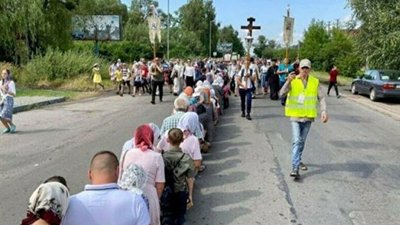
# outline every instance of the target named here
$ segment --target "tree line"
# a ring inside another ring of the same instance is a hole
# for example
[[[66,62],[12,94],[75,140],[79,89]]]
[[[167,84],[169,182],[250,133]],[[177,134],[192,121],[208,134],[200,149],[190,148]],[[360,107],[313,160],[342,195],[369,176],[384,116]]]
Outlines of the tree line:
[[[122,40],[117,42],[100,42],[100,57],[108,61],[119,58],[125,61],[132,61],[141,58],[152,59],[152,49],[148,36],[148,27],[146,19],[150,3],[158,6],[157,1],[147,0],[132,0],[129,8],[119,0],[3,0],[0,3],[0,28],[3,32],[0,36],[0,61],[10,62],[17,65],[27,65],[37,58],[51,58],[45,57],[48,51],[53,55],[69,55],[82,52],[89,53],[93,52],[94,46],[94,41],[75,41],[71,38],[72,22],[72,15],[121,15]],[[397,55],[400,49],[400,2],[396,0],[348,0],[348,5],[353,11],[353,20],[347,24],[339,26],[333,26],[323,21],[313,20],[305,32],[304,39],[290,49],[290,59],[296,58],[298,49],[300,58],[306,57],[312,60],[315,69],[326,70],[335,63],[342,71],[344,75],[355,76],[360,68],[367,67],[390,69],[399,69],[400,59]],[[209,55],[209,47],[211,43],[212,52],[216,51],[217,42],[229,42],[233,44],[233,51],[241,55],[245,54],[242,42],[239,38],[238,33],[232,26],[221,27],[216,21],[216,13],[212,0],[190,0],[176,11],[170,14],[170,58],[205,57]],[[283,58],[285,54],[285,48],[261,35],[254,47],[254,52],[258,57],[273,58]],[[167,52],[167,37],[168,14],[158,8],[162,23],[162,40],[157,50],[157,55],[165,56]],[[61,54],[55,54],[58,50]]]
[[[148,36],[148,25],[146,20],[148,9],[151,4],[158,6],[158,2],[150,0],[132,0],[129,8],[119,0],[1,0],[0,5],[0,27],[3,33],[0,37],[0,61],[6,61],[18,64],[24,64],[37,55],[44,55],[49,48],[64,52],[69,50],[92,51],[94,47],[94,42],[86,41],[73,41],[72,36],[72,15],[121,15],[122,37],[121,42],[100,42],[100,56],[109,59],[121,58],[126,61],[132,61],[141,57],[152,58],[152,48]],[[212,0],[191,0],[176,11],[170,14],[170,57],[189,57],[208,56],[210,43],[212,51],[216,51],[217,41],[233,43],[233,51],[243,55],[244,49],[238,36],[238,32],[234,30],[232,26],[223,27],[215,21],[216,15]],[[162,23],[162,40],[157,49],[157,55],[165,56],[167,52],[167,36],[168,14],[158,8]]]

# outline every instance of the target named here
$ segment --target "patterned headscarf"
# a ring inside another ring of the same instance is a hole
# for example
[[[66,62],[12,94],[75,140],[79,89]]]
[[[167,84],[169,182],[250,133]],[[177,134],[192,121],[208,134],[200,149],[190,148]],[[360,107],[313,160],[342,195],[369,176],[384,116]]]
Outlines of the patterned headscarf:
[[[142,188],[143,189],[146,183],[147,177],[147,175],[144,169],[140,166],[132,163],[127,166],[123,171],[121,178],[118,183],[121,188],[125,190],[128,190],[140,195],[143,194]]]
[[[135,131],[135,146],[143,151],[145,151],[149,149],[152,149],[153,145],[154,136],[153,131],[149,125],[145,124],[138,127]]]
[[[194,134],[194,133],[198,128],[200,131],[199,124],[199,119],[197,113],[193,112],[186,112],[181,118],[178,123],[177,125],[177,129],[178,128],[185,132],[189,132],[190,134]]]
[[[40,216],[40,213],[46,212],[50,212],[57,217],[56,218],[52,218],[53,222],[57,222],[61,223],[61,218],[65,215],[68,205],[69,192],[67,187],[62,184],[58,182],[48,182],[42,184],[34,191],[29,200],[28,211],[29,212],[38,217]]]

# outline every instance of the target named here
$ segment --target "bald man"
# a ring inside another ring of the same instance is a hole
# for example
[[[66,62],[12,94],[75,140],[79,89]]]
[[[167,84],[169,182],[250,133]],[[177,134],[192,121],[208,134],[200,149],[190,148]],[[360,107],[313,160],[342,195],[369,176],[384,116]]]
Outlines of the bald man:
[[[125,225],[150,225],[150,220],[149,213],[145,202],[141,196],[128,191],[121,190],[117,183],[119,171],[119,163],[115,154],[109,151],[101,151],[94,155],[90,163],[88,174],[91,184],[85,186],[84,191],[70,197],[70,203],[66,214],[62,221],[62,225],[76,225],[80,224],[91,225],[108,225],[112,224]]]

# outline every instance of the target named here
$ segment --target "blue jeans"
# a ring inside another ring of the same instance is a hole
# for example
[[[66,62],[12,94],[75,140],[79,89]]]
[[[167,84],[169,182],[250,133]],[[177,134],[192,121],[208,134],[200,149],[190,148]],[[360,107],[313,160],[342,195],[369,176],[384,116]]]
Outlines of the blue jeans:
[[[309,130],[311,126],[311,121],[303,122],[299,122],[293,121],[291,122],[292,126],[292,133],[293,137],[292,150],[292,166],[293,170],[298,170],[301,160],[306,140]]]
[[[244,114],[246,108],[246,113],[249,114],[251,113],[252,99],[252,90],[250,89],[240,89],[239,87],[239,93],[241,101],[241,110]]]

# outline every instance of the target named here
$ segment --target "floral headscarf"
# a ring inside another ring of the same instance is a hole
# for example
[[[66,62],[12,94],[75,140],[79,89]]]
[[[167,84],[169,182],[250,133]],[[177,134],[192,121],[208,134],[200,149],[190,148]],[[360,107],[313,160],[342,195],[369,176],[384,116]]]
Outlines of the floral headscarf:
[[[43,183],[34,191],[29,200],[28,211],[28,215],[33,215],[37,218],[41,218],[50,224],[60,224],[63,216],[65,215],[68,205],[69,192],[67,187],[60,183],[52,181],[52,182]],[[24,220],[23,219],[22,224],[31,224],[29,222],[31,218],[28,218]],[[45,215],[46,219],[41,217]]]
[[[153,148],[153,144],[154,136],[153,131],[149,125],[145,124],[138,127],[135,131],[135,146],[143,151],[145,151]]]
[[[146,183],[147,179],[147,175],[144,169],[140,166],[132,163],[127,166],[123,171],[121,178],[118,183],[121,188],[125,190],[128,190],[140,195],[143,194],[142,188],[143,189]]]

